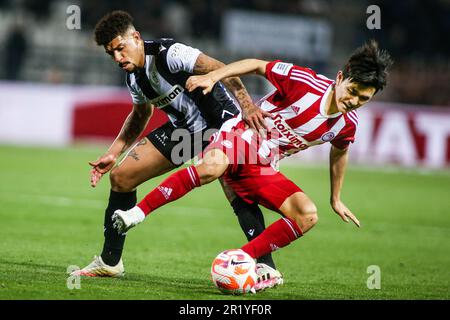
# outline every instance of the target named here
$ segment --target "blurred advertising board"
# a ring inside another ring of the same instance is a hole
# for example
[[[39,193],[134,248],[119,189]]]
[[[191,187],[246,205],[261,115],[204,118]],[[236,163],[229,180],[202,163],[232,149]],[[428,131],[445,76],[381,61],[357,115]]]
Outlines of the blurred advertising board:
[[[110,143],[114,139],[132,108],[131,100],[126,88],[119,87],[77,86],[53,86],[49,85],[0,83],[0,143],[4,144],[65,146],[79,140],[98,140]],[[350,162],[366,165],[378,165],[391,164],[407,167],[450,168],[450,108],[400,104],[384,102],[372,102],[359,110],[358,128],[355,143],[351,145]],[[288,160],[315,163],[324,163],[328,161],[329,143],[302,151]],[[167,121],[166,115],[161,110],[156,110],[145,132],[149,132]]]
[[[222,29],[223,37],[223,44],[228,50],[244,55],[254,56],[269,55],[288,57],[293,57],[309,61],[323,61],[328,59],[331,53],[332,35],[332,29],[330,24],[324,19],[285,15],[280,15],[237,10],[231,10],[226,13],[223,19],[223,25]]]

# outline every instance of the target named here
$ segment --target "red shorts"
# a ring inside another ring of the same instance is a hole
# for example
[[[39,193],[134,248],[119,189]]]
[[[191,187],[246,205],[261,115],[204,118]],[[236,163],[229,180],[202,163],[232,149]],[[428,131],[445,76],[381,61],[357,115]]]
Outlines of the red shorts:
[[[268,209],[278,212],[284,201],[293,194],[297,192],[304,192],[297,185],[281,173],[276,171],[271,166],[263,166],[247,164],[241,164],[237,165],[230,165],[224,176],[225,182],[232,188],[235,193],[245,201],[249,203],[257,203],[262,205]]]
[[[218,149],[224,152],[227,156],[230,162],[229,166],[223,177],[226,183],[232,188],[235,193],[248,203],[258,203],[269,209],[279,212],[279,208],[287,198],[296,192],[303,192],[297,185],[282,174],[274,169],[270,166],[271,157],[261,157],[258,151],[259,145],[258,137],[253,136],[251,140],[242,138],[242,134],[246,130],[239,130],[243,122],[242,122],[227,132],[221,131],[212,137],[212,143],[206,148],[205,153],[213,149]]]

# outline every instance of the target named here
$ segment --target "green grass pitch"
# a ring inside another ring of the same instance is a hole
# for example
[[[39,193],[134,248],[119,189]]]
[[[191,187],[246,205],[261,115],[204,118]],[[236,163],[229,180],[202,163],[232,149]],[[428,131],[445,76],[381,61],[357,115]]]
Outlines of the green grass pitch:
[[[306,299],[450,299],[450,173],[446,171],[423,172],[408,170],[370,170],[349,166],[342,195],[343,200],[362,222],[362,228],[342,222],[329,206],[329,180],[327,167],[296,167],[282,166],[282,171],[302,188],[315,202],[319,211],[319,223],[306,235],[289,246],[274,253],[275,262],[285,277],[285,285],[255,295],[231,296],[221,294],[208,279],[211,260],[222,250],[239,247],[246,241],[235,216],[227,203],[217,182],[194,191],[182,199],[156,211],[145,222],[129,232],[124,253],[126,276],[120,279],[81,279],[80,289],[68,290],[66,269],[71,265],[83,266],[90,262],[93,256],[100,253],[102,244],[103,213],[109,191],[109,184],[106,177],[95,190],[90,187],[88,161],[96,158],[106,147],[34,148],[0,146],[0,299],[174,299],[213,300]],[[373,265],[379,266],[381,273],[381,288],[369,290],[366,284],[371,275],[366,269]],[[160,181],[161,177],[142,185],[138,194],[139,200]],[[277,214],[264,209],[266,225],[278,219]]]

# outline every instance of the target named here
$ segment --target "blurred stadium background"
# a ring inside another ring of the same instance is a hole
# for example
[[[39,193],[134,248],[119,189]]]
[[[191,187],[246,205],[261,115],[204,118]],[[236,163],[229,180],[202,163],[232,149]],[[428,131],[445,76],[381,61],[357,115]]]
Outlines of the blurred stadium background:
[[[394,55],[395,63],[386,90],[379,94],[369,108],[362,109],[358,141],[352,151],[352,161],[367,164],[396,164],[415,167],[448,168],[450,161],[449,137],[450,133],[450,44],[445,40],[450,31],[450,0],[418,1],[333,1],[315,0],[245,1],[235,0],[213,1],[200,0],[182,1],[102,1],[0,0],[0,87],[0,144],[68,145],[81,139],[97,140],[114,137],[129,109],[130,101],[124,85],[124,75],[94,42],[92,32],[96,22],[106,12],[116,9],[128,10],[134,17],[136,25],[145,38],[173,37],[227,63],[245,57],[257,57],[265,59],[281,59],[309,67],[329,77],[333,78],[353,49],[368,39],[375,38]],[[258,77],[245,77],[244,81],[253,97],[258,98],[269,90],[268,82]],[[368,29],[367,22],[371,14],[366,9],[373,4],[377,4],[381,12],[381,29]],[[73,12],[67,9],[74,4],[80,8],[81,18],[80,29],[69,30],[66,24]],[[303,155],[305,161],[324,159],[326,152],[316,148]],[[150,124],[148,131],[166,118],[159,113]]]
[[[65,277],[60,269],[72,263],[83,264],[98,251],[101,241],[102,210],[108,193],[108,181],[93,191],[89,188],[87,162],[101,154],[116,135],[131,107],[123,73],[93,41],[93,29],[97,20],[107,12],[116,9],[128,10],[134,17],[136,26],[145,39],[173,37],[227,63],[242,58],[280,59],[309,67],[333,79],[353,49],[372,37],[391,53],[395,61],[387,87],[371,104],[361,110],[357,141],[352,147],[350,172],[345,189],[353,207],[366,211],[366,220],[374,219],[373,241],[380,241],[378,247],[368,240],[364,249],[389,253],[383,256],[396,265],[395,290],[380,295],[354,294],[355,286],[339,291],[331,284],[334,278],[319,278],[307,268],[308,282],[298,275],[297,284],[307,286],[309,293],[302,296],[292,290],[262,297],[269,298],[449,298],[449,273],[448,247],[450,203],[448,198],[450,174],[450,44],[450,0],[410,1],[264,0],[176,0],[116,1],[0,0],[0,218],[9,223],[4,230],[0,261],[0,298],[74,298],[62,289],[56,296],[46,284],[48,274],[55,285],[64,286]],[[328,190],[326,165],[328,150],[326,146],[311,149],[288,162],[300,165],[320,165],[310,171],[287,171],[294,176],[299,173],[303,182],[315,196],[323,198],[323,189]],[[138,286],[139,281],[153,281],[152,275],[132,277],[124,291],[128,296],[113,291],[117,283],[108,283],[111,295],[88,295],[81,298],[135,297],[144,298],[149,295]],[[189,288],[180,294],[175,292],[163,293],[167,286],[160,284],[161,293],[152,298],[218,298],[214,295],[190,295],[189,291],[208,282],[180,281]],[[325,236],[319,229],[308,246],[322,250],[324,260],[330,259],[325,250],[342,253],[338,260],[351,268],[357,259],[345,262],[343,248],[316,244]],[[271,85],[258,77],[247,76],[242,79],[255,99],[269,91]],[[381,8],[381,28],[369,30],[366,20],[372,15],[366,11],[371,4]],[[324,225],[333,236],[329,243],[352,243],[362,240],[340,235],[325,217]],[[73,13],[67,9],[76,4],[81,10],[81,29],[69,30],[66,22]],[[214,210],[229,211],[216,185],[208,194],[218,199]],[[10,268],[15,268],[40,290],[26,289]],[[230,213],[222,213],[230,219],[237,246],[244,239]],[[201,196],[194,197],[177,208],[204,206]],[[147,131],[166,121],[163,113],[156,113]],[[149,240],[143,235],[130,240],[129,249]],[[169,270],[173,248],[169,246],[162,258]],[[415,269],[413,282],[403,267],[412,260]],[[201,256],[206,265],[210,256],[184,249],[186,256]],[[127,258],[145,264],[147,247],[143,254]],[[63,227],[62,209],[69,214],[70,227]],[[329,291],[316,292],[315,282],[327,284]],[[176,282],[181,280],[164,271],[162,277]],[[297,244],[307,256],[314,257],[305,245]],[[327,194],[318,207],[328,210]],[[213,253],[227,245],[222,238]],[[318,183],[310,172],[321,176],[324,181]],[[400,172],[399,177],[386,173],[386,167],[391,172]],[[393,249],[397,239],[405,245]],[[392,257],[402,253],[402,263]],[[37,229],[25,222],[32,216],[32,221]],[[291,260],[280,258],[282,266]],[[195,265],[188,275],[196,274]],[[427,221],[423,222],[422,214],[427,214]],[[148,191],[159,179],[149,184]],[[351,171],[360,167],[367,171]],[[394,234],[402,239],[388,238]],[[91,240],[88,248],[84,238]],[[184,258],[175,254],[179,262]]]

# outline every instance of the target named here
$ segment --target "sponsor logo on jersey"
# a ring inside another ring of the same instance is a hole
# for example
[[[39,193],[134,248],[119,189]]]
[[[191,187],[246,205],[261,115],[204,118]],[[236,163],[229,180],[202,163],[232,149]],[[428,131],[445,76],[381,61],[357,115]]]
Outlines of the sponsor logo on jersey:
[[[301,150],[307,149],[309,146],[307,142],[294,132],[294,131],[284,120],[279,113],[273,119],[273,121],[274,125],[278,132],[297,148]]]
[[[181,86],[177,84],[164,94],[156,98],[151,100],[150,103],[154,105],[155,107],[159,108],[163,108],[173,102],[178,96],[184,92],[184,88]]]
[[[335,133],[331,131],[325,133],[321,136],[321,140],[325,142],[331,141],[335,136]]]

